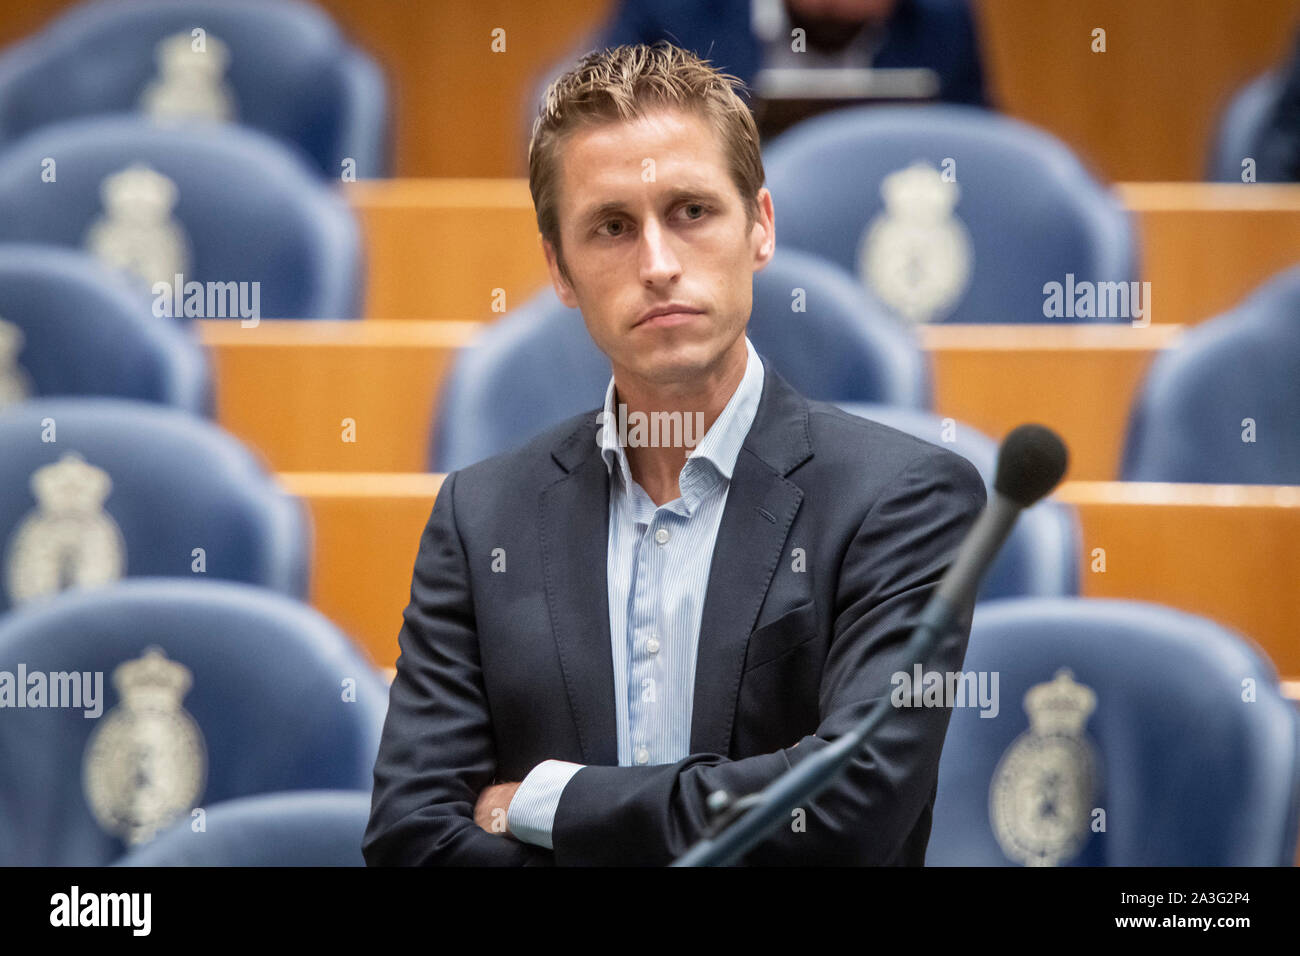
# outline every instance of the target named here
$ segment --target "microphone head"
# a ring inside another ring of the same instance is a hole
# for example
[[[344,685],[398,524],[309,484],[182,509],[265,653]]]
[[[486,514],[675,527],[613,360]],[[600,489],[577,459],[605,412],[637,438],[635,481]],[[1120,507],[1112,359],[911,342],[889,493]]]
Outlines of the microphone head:
[[[1068,464],[1068,452],[1061,438],[1049,428],[1036,424],[1024,424],[1016,428],[1006,436],[999,451],[994,489],[1023,508],[1028,507],[1049,493],[1061,481]]]

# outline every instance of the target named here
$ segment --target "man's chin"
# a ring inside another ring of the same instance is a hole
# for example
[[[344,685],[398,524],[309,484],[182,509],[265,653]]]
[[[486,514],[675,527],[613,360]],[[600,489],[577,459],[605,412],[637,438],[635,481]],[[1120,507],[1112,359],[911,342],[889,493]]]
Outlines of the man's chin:
[[[630,365],[629,370],[644,381],[657,386],[673,386],[699,381],[713,365],[717,357],[708,349],[700,345],[680,345],[644,351],[637,355],[635,364]]]

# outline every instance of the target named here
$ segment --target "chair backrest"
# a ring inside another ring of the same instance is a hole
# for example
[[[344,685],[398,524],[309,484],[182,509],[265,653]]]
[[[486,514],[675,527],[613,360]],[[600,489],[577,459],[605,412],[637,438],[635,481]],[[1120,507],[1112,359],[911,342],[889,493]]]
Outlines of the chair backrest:
[[[1082,311],[1096,313],[1101,299],[1119,309],[1119,289],[1097,288],[1085,310],[1080,282],[1131,282],[1137,279],[1134,237],[1128,213],[1061,142],[1028,124],[973,107],[929,105],[918,107],[852,107],[818,115],[787,130],[764,150],[764,164],[782,242],[819,254],[854,272],[878,300],[912,321],[986,323],[1040,323],[1058,321],[1130,321],[1132,316],[1083,316]],[[1059,285],[1060,297],[1049,295],[1049,282]],[[1058,306],[1069,319],[1047,314]],[[1070,298],[1064,291],[1071,286],[1080,294]],[[1065,297],[1080,307],[1065,309]]]
[[[1231,311],[1187,330],[1173,348],[1163,351],[1152,364],[1133,404],[1123,457],[1122,477],[1134,481],[1300,485],[1300,314],[1300,269],[1298,265],[1272,278]]]
[[[359,313],[362,289],[362,257],[358,224],[343,198],[275,140],[248,128],[206,125],[162,126],[132,116],[115,116],[71,121],[42,128],[0,153],[0,241],[26,241],[81,248],[99,246],[150,268],[150,278],[139,279],[145,290],[157,296],[154,281],[174,284],[174,272],[183,274],[185,286],[172,290],[166,299],[188,299],[190,282],[204,283],[204,318],[233,313],[225,288],[207,288],[207,283],[247,283],[238,289],[246,306],[256,304],[261,318],[355,318]],[[130,177],[104,181],[134,166],[152,170],[152,175],[134,169]]]
[[[1259,160],[1259,138],[1281,93],[1282,77],[1280,73],[1268,72],[1257,77],[1240,89],[1231,99],[1219,119],[1211,149],[1208,176],[1212,181],[1242,183],[1243,161],[1249,158]]]
[[[285,492],[253,453],[234,438],[206,420],[160,405],[115,399],[31,399],[0,412],[0,555],[3,559],[0,609],[46,600],[69,587],[97,587],[127,576],[205,577],[254,583],[299,599],[307,594],[311,526],[303,503]]]
[[[979,589],[978,600],[988,600],[1007,597],[1029,597],[1073,596],[1078,593],[1078,564],[1081,545],[1078,519],[1072,506],[1048,497],[1023,512]],[[991,496],[996,472],[998,446],[993,440],[969,426],[926,411],[876,405],[841,403],[840,407],[851,413],[886,425],[950,450],[968,459],[979,471]]]
[[[602,404],[611,372],[609,360],[592,342],[579,310],[566,308],[549,287],[520,308],[488,327],[459,354],[440,396],[433,437],[432,470],[451,471],[518,446],[548,426]],[[811,398],[874,402],[923,408],[929,401],[928,366],[911,330],[873,308],[853,279],[832,264],[796,250],[780,248],[767,266],[754,275],[753,305],[747,332],[754,346],[792,386]]]
[[[1300,788],[1297,712],[1281,691],[1271,664],[1256,646],[1209,620],[1159,605],[1130,601],[1071,598],[1028,598],[985,603],[976,607],[963,673],[988,676],[986,700],[996,700],[996,707],[954,706],[941,760],[927,865],[1290,866],[1294,861]]]
[[[6,710],[0,725],[0,804],[6,824],[0,831],[0,863],[11,865],[104,865],[176,821],[192,822],[193,811],[252,794],[297,790],[369,789],[387,702],[387,684],[344,635],[314,609],[262,588],[228,582],[140,578],[98,590],[72,593],[0,618],[0,671],[27,675],[28,706]],[[32,675],[46,675],[48,691],[43,706],[32,706]]]
[[[143,113],[142,98],[159,80],[176,100],[165,108],[187,112],[213,109],[213,99],[226,102],[230,120],[266,133],[301,155],[319,174],[338,180],[344,159],[354,159],[357,178],[389,176],[387,96],[383,76],[369,56],[347,42],[327,15],[314,5],[287,0],[112,0],[80,5],[0,57],[0,143],[16,140],[49,122],[113,113]],[[166,73],[158,44],[179,34],[186,38],[168,63]],[[208,69],[188,69],[184,58],[201,38],[202,48],[192,55],[213,57]]]
[[[297,791],[240,798],[206,808],[204,828],[198,830],[188,818],[112,864],[132,867],[183,866],[326,867],[365,866],[360,846],[370,813],[370,791]]]
[[[32,244],[0,243],[0,324],[0,373],[0,408],[30,396],[111,396],[166,404],[203,416],[212,413],[212,383],[206,355],[192,328],[152,314],[150,298],[138,286],[88,254],[69,249]]]

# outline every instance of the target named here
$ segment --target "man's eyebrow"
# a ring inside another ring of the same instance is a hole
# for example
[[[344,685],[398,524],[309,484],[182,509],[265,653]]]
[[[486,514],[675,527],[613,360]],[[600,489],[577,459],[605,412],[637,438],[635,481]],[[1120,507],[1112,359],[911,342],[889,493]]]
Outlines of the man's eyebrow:
[[[665,192],[663,197],[670,205],[686,199],[700,200],[717,205],[723,205],[725,198],[709,187],[676,187]],[[628,205],[621,200],[610,200],[594,206],[581,216],[580,221],[583,226],[592,225],[604,217],[613,213],[625,211]]]

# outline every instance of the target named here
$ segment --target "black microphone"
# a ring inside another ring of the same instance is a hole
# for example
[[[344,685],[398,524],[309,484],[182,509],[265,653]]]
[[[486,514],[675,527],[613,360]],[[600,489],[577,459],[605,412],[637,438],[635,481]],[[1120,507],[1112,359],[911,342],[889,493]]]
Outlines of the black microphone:
[[[1043,425],[1028,424],[1017,427],[1004,440],[999,451],[993,496],[970,529],[934,593],[921,612],[906,647],[907,660],[926,661],[938,642],[951,630],[959,610],[970,601],[1021,511],[1049,493],[1064,476],[1069,457],[1062,439]],[[734,800],[721,790],[710,795],[710,805],[718,815],[706,835],[671,865],[677,867],[731,865],[787,820],[791,809],[818,795],[836,779],[891,709],[885,696],[852,729],[814,752],[759,792]]]
[[[1049,428],[1036,424],[1023,424],[1007,435],[999,449],[993,495],[965,538],[955,558],[939,584],[933,600],[943,602],[951,613],[969,602],[1013,527],[1020,512],[1045,496],[1060,482],[1068,466],[1068,452],[1060,437]]]

